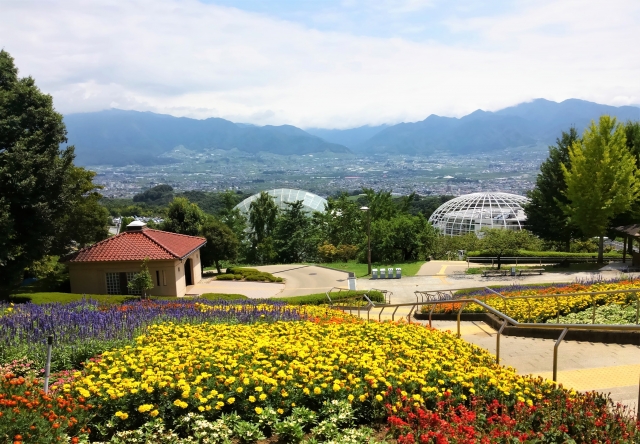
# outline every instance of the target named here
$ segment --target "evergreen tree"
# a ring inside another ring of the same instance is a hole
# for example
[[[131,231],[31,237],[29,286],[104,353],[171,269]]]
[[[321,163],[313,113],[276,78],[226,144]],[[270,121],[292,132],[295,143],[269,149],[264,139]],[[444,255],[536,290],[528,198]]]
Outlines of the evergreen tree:
[[[251,230],[251,248],[248,259],[252,262],[265,263],[272,262],[276,257],[276,253],[273,239],[273,235],[276,225],[276,221],[278,214],[278,208],[273,199],[267,192],[261,192],[257,199],[251,202],[249,208],[249,222]]]
[[[104,225],[104,218],[85,217],[79,221],[72,218],[78,204],[83,202],[83,191],[95,190],[90,173],[73,165],[74,147],[60,148],[67,140],[62,115],[54,110],[52,97],[39,91],[32,77],[20,78],[12,57],[5,50],[0,50],[0,296],[7,296],[21,281],[25,269],[51,253],[68,251],[73,240],[83,244],[99,239],[103,233],[91,233],[92,227],[86,230],[88,224]],[[88,175],[88,182],[83,182],[87,187],[76,185],[74,177]],[[71,230],[67,229],[69,225],[77,225]]]
[[[571,240],[582,236],[578,227],[570,222],[569,218],[563,210],[563,206],[569,202],[565,195],[566,187],[562,165],[569,165],[569,148],[576,142],[580,140],[576,129],[572,127],[568,132],[563,132],[561,138],[556,139],[556,146],[549,146],[549,157],[541,165],[534,189],[527,194],[531,201],[525,205],[524,209],[527,216],[527,229],[541,238],[550,241],[562,243],[565,251],[569,251]]]
[[[565,194],[569,202],[564,208],[566,213],[587,237],[600,236],[598,259],[599,264],[603,261],[603,237],[610,222],[615,216],[629,210],[640,195],[640,174],[636,165],[636,160],[628,149],[624,126],[617,123],[616,119],[605,115],[600,117],[598,125],[593,122],[585,131],[582,142],[576,142],[569,148],[570,168],[562,164],[567,187]]]
[[[310,255],[310,238],[309,234],[310,220],[304,212],[302,200],[291,203],[286,203],[287,207],[283,210],[278,218],[274,236],[274,242],[278,257],[279,262],[284,263],[297,263],[304,262]]]

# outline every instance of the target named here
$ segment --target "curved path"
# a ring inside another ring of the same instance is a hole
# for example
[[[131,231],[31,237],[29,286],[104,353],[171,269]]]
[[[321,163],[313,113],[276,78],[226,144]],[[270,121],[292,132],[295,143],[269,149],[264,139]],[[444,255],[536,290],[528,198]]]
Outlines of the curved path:
[[[285,286],[278,297],[297,296],[325,292],[334,287],[347,287],[348,272],[347,272],[311,265],[293,264],[295,265],[273,265],[254,267],[259,270],[271,273],[275,276],[281,277],[285,279]]]

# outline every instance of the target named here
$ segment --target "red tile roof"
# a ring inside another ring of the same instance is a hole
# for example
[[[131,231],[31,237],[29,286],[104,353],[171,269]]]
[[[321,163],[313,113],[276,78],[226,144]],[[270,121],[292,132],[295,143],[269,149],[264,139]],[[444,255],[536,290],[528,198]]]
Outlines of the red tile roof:
[[[125,261],[138,261],[147,258],[151,260],[174,260],[183,258],[206,243],[206,238],[185,235],[151,229],[146,228],[138,231],[126,231],[78,251],[69,258],[69,262]]]

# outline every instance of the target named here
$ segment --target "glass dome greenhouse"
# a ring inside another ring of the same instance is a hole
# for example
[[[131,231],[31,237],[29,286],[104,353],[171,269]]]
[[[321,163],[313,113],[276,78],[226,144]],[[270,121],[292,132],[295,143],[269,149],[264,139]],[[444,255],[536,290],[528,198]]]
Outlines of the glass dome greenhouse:
[[[523,206],[530,200],[526,197],[507,193],[495,192],[497,193],[476,193],[460,196],[449,201],[440,206],[429,218],[429,222],[447,236],[463,235],[470,232],[478,232],[485,228],[495,228],[515,230],[520,230],[524,228],[526,223],[526,217]]]
[[[280,210],[286,209],[286,203],[292,203],[298,201],[302,201],[305,212],[310,213],[316,211],[323,212],[325,209],[326,200],[318,195],[303,190],[289,189],[276,189],[267,191],[268,194],[273,197],[276,204]],[[249,210],[250,204],[259,197],[260,193],[256,193],[241,202],[234,208],[238,208],[243,214],[248,214]]]

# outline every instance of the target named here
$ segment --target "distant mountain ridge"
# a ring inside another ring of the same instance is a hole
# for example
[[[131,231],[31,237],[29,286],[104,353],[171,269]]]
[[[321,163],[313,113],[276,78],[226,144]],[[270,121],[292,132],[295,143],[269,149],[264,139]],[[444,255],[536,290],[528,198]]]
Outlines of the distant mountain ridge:
[[[114,165],[139,164],[147,165],[172,162],[161,155],[181,145],[190,150],[199,151],[208,149],[239,150],[251,153],[266,152],[285,155],[324,152],[347,153],[351,151],[359,153],[426,154],[441,151],[459,155],[502,150],[508,148],[554,143],[561,133],[574,125],[580,134],[590,122],[605,114],[617,117],[621,121],[640,120],[640,108],[633,106],[614,107],[576,99],[569,99],[559,103],[543,99],[537,99],[493,112],[479,110],[460,118],[431,115],[422,121],[392,125],[366,126],[344,130],[311,128],[306,131],[291,125],[273,126],[256,126],[249,124],[235,123],[219,118],[200,120],[144,112],[115,110],[66,115],[64,120],[67,126],[69,143],[76,145],[77,163],[85,165],[110,164]]]
[[[631,106],[614,107],[576,99],[569,99],[559,103],[543,99],[531,101],[493,112],[479,110],[460,118],[454,118],[431,115],[422,121],[413,123],[402,123],[386,128],[360,144],[349,147],[355,152],[384,152],[410,154],[425,154],[435,151],[446,151],[453,154],[467,154],[479,152],[495,151],[507,148],[540,144],[552,144],[564,132],[574,125],[580,134],[592,120],[597,120],[603,114],[614,116],[623,122],[627,120],[640,120],[640,108]]]
[[[230,150],[236,148],[244,152],[256,153],[261,151],[279,154],[304,154],[329,151],[348,154],[349,149],[341,145],[330,143],[290,125],[260,127],[248,125],[238,125],[222,118],[212,118],[201,120],[152,113],[112,109],[93,113],[70,114],[64,117],[68,132],[69,144],[76,145],[77,163],[85,165],[96,165],[105,164],[118,165],[137,164],[148,165],[166,163],[171,160],[159,156],[181,145],[190,150],[199,151],[210,149]]]

